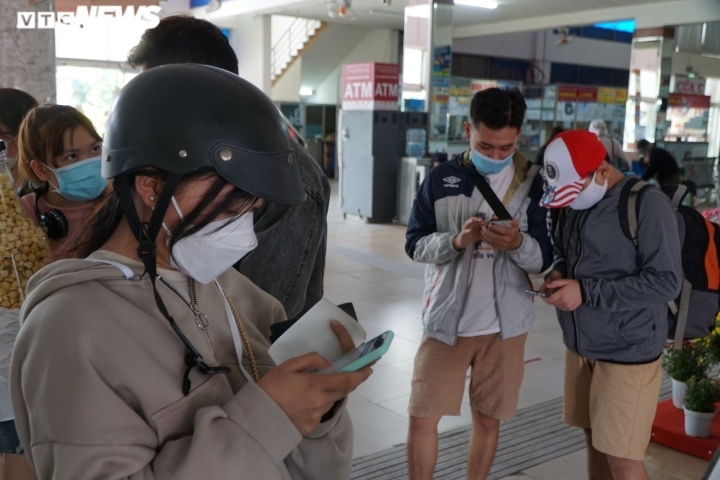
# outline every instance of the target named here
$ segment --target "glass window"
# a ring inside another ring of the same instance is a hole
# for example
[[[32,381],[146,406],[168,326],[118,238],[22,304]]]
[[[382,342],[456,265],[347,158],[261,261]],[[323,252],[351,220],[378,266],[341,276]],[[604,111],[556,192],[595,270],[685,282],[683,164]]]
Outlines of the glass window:
[[[551,66],[550,83],[564,83],[575,84],[578,80],[578,66],[569,64],[559,63],[553,62]]]
[[[157,20],[147,19],[134,7],[124,7],[122,18],[94,18],[84,21],[75,16],[74,25],[62,26],[56,25],[55,36],[57,65],[56,75],[57,87],[57,103],[75,107],[85,114],[93,123],[98,132],[103,136],[108,112],[119,90],[137,74],[124,63],[131,49],[138,44],[143,33],[157,24]]]
[[[74,106],[90,119],[100,135],[104,135],[107,116],[114,100],[121,88],[135,76],[137,72],[120,70],[117,66],[98,67],[76,66],[68,65],[62,66],[58,65],[56,74],[57,84],[57,104]]]
[[[403,83],[414,85],[423,85],[423,63],[424,53],[421,49],[406,48],[404,52],[403,67]]]
[[[56,49],[56,57],[66,59],[79,59],[122,62],[126,61],[129,51],[138,43],[145,30],[154,27],[155,23],[146,20],[138,19],[117,20],[111,19],[103,22],[94,17],[92,22],[79,26],[56,27],[55,31]]]
[[[578,70],[578,83],[588,85],[610,85],[610,69],[600,67],[580,66]]]

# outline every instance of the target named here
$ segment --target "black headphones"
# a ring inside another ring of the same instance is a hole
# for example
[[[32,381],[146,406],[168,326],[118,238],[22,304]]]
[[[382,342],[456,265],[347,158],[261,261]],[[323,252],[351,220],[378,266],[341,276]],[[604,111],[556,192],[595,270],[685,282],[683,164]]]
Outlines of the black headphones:
[[[32,190],[35,195],[34,202],[34,208],[35,214],[40,226],[51,239],[61,239],[67,237],[69,228],[67,219],[63,213],[56,209],[52,209],[44,213],[41,213],[38,206],[38,198],[47,191],[47,187],[40,189],[32,188]]]

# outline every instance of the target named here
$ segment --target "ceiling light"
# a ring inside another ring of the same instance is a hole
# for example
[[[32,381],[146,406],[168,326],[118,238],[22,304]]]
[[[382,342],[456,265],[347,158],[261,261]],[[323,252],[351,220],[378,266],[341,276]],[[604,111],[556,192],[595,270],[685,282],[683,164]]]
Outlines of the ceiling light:
[[[313,91],[311,88],[307,87],[301,87],[299,92],[300,96],[312,96],[314,92]]]
[[[475,7],[490,9],[497,9],[498,5],[497,1],[491,0],[454,0],[455,5],[459,5]]]

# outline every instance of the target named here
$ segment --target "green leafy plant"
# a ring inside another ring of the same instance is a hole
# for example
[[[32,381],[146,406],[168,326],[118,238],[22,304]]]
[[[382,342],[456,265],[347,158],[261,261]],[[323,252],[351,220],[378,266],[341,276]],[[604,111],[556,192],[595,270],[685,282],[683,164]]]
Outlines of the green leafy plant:
[[[710,335],[702,339],[698,340],[698,342],[707,353],[709,361],[713,363],[720,363],[720,315],[718,315],[715,326]]]
[[[676,351],[671,348],[666,349],[662,361],[662,366],[670,377],[675,380],[681,382],[686,382],[691,378],[705,376],[706,372],[710,365],[707,360],[704,348],[699,345],[689,343],[685,343],[681,350]]]
[[[687,383],[687,388],[685,398],[685,408],[691,411],[701,413],[712,413],[716,411],[715,404],[720,401],[720,385],[716,379],[712,379],[704,375],[702,376],[695,376],[689,379]]]

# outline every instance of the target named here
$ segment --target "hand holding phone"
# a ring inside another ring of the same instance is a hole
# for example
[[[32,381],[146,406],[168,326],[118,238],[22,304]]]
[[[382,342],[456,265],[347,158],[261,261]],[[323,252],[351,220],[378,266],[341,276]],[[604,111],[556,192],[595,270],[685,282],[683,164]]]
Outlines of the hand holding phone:
[[[533,290],[525,290],[525,294],[526,293],[537,296],[541,298],[545,298],[548,297],[548,293],[544,293],[539,291]]]
[[[493,225],[504,228],[508,228],[512,227],[512,220],[501,220],[493,219],[488,222],[488,225],[491,226]]]
[[[523,238],[520,232],[518,220],[499,220],[495,219],[488,222],[488,228],[484,229],[482,236],[483,241],[497,250],[503,252],[517,250],[522,244]]]
[[[388,331],[363,344],[336,360],[331,367],[317,371],[320,373],[330,373],[353,372],[361,369],[378,359],[387,352],[394,337],[393,331]]]

